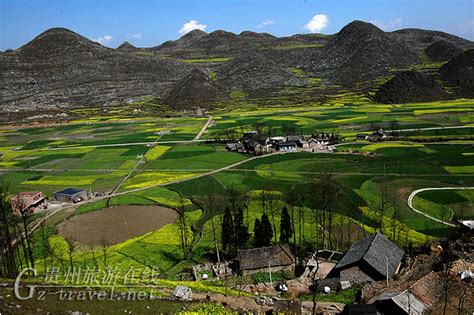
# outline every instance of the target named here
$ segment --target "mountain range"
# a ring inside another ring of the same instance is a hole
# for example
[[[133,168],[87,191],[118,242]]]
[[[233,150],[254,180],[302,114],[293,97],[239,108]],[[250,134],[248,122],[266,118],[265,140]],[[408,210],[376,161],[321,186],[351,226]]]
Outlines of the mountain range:
[[[285,88],[312,86],[317,81],[321,87],[321,93],[330,93],[323,87],[338,87],[345,90],[376,91],[374,100],[387,103],[432,100],[459,97],[474,97],[474,42],[442,32],[417,29],[406,29],[386,33],[370,23],[354,20],[334,35],[300,34],[287,37],[276,37],[266,33],[244,32],[237,34],[224,31],[205,32],[194,30],[173,41],[149,48],[138,48],[127,42],[114,49],[105,47],[65,28],[49,29],[18,49],[0,53],[0,60],[2,83],[0,87],[0,112],[38,112],[131,103],[151,97],[177,110],[212,106],[213,102],[226,101],[235,90],[249,97],[271,97]]]

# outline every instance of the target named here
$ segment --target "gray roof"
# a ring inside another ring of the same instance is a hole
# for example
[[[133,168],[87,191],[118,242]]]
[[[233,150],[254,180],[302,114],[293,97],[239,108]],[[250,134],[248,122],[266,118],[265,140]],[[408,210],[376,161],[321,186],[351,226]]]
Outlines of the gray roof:
[[[278,245],[274,246],[257,248],[245,250],[238,250],[238,258],[241,270],[248,270],[259,269],[278,266],[286,266],[290,265],[294,263],[295,259],[293,255],[290,250],[289,246],[285,244],[286,245]]]
[[[64,195],[71,196],[84,191],[83,189],[73,188],[68,188],[54,193],[54,195]]]
[[[395,244],[389,240],[381,233],[377,231],[377,233],[366,238],[358,242],[354,243],[338,263],[335,267],[335,269],[343,269],[359,262],[364,261],[380,274],[385,277],[389,277],[390,278],[394,276],[405,252]],[[388,275],[387,272],[387,261],[388,263]]]
[[[374,298],[379,301],[387,300],[391,300],[402,309],[404,310],[406,314],[413,315],[422,315],[425,308],[425,305],[412,294],[406,290],[400,293],[396,293],[390,292],[384,293]]]
[[[304,140],[305,138],[305,136],[301,135],[291,135],[287,136],[287,141],[293,141]]]

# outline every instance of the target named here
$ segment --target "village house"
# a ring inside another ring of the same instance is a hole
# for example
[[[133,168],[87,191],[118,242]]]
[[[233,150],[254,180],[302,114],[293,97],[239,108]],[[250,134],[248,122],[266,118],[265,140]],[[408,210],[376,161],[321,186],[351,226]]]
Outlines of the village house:
[[[285,244],[286,245],[279,245],[243,250],[238,250],[237,259],[237,268],[239,274],[244,275],[262,272],[294,271],[295,263],[295,257],[291,252],[289,246]]]
[[[295,143],[302,140],[305,140],[305,136],[303,135],[290,135],[286,137],[286,142],[295,142]]]
[[[301,276],[301,278],[306,278],[313,279],[315,275],[317,279],[325,279],[330,272],[335,266],[342,256],[342,253],[330,250],[318,250],[309,259],[306,264],[305,270]]]
[[[367,140],[369,137],[369,135],[360,133],[356,135],[356,140]]]
[[[382,233],[379,232],[353,244],[330,273],[329,277],[339,277],[340,282],[347,281],[352,285],[360,283],[378,281],[386,279],[391,279],[394,275],[398,273],[404,253],[398,246],[389,240],[382,234]]]
[[[367,138],[369,141],[376,142],[385,140],[387,137],[387,136],[384,130],[382,128],[374,132],[373,133],[373,134]]]
[[[296,143],[298,147],[303,149],[307,149],[309,148],[309,144],[308,141],[304,140],[300,140],[296,142]]]
[[[370,302],[376,306],[378,311],[388,314],[405,314],[409,315],[416,314],[422,314],[436,303],[442,293],[442,287],[439,285],[441,281],[440,276],[436,273],[432,271],[418,280],[409,287],[401,292],[385,292],[373,298]]]
[[[31,214],[36,212],[36,210],[45,205],[47,198],[42,192],[34,191],[36,192],[21,192],[11,197],[11,202],[13,214],[19,216],[26,211],[26,213]]]
[[[288,141],[287,142],[279,143],[276,146],[276,150],[281,152],[285,152],[292,151],[296,150],[297,147],[296,142]]]
[[[77,203],[83,201],[88,198],[87,197],[87,193],[85,190],[74,188],[68,188],[54,193],[53,196],[54,200],[58,202],[73,203]]]

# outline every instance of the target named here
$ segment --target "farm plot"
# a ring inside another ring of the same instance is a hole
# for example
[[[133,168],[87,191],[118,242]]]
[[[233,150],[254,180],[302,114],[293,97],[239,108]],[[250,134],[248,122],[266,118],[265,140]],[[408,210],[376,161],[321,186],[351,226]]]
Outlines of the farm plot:
[[[474,178],[470,176],[453,177],[444,169],[444,165],[471,165],[469,156],[461,153],[471,149],[470,145],[399,145],[395,143],[395,147],[381,145],[370,148],[379,155],[373,156],[338,154],[326,154],[294,153],[267,157],[242,164],[233,169],[216,174],[211,177],[204,177],[173,185],[170,188],[180,191],[184,195],[199,198],[203,193],[202,187],[211,186],[216,194],[224,194],[223,190],[227,187],[232,187],[246,191],[267,189],[279,191],[285,195],[292,189],[304,194],[308,207],[314,207],[310,202],[314,197],[314,192],[311,188],[312,183],[317,182],[321,171],[331,173],[341,190],[333,209],[356,220],[366,216],[366,224],[372,225],[371,212],[380,210],[381,186],[385,180],[391,205],[384,212],[388,222],[392,217],[396,217],[413,230],[433,235],[441,235],[446,227],[421,215],[414,214],[405,204],[410,192],[419,188],[461,184],[474,184]],[[360,212],[362,208],[368,208],[372,211]]]
[[[451,219],[474,219],[474,190],[437,190],[435,191],[425,191],[416,195],[413,200],[413,206],[417,209],[439,219],[441,219],[447,222]]]
[[[229,152],[224,149],[223,145],[199,145],[191,144],[189,145],[175,145],[165,153],[156,161],[144,165],[143,168],[146,168],[158,170],[204,170],[217,169],[243,160],[247,157],[245,155]]]
[[[58,226],[59,234],[64,237],[89,245],[101,245],[101,242],[112,245],[120,243],[130,239],[158,229],[176,220],[178,216],[174,210],[167,208],[156,206],[116,206],[76,216],[62,223]]]
[[[220,116],[215,117],[216,125],[209,130],[205,137],[209,139],[220,137],[233,133],[241,133],[245,131],[258,129],[276,135],[281,135],[290,133],[311,134],[317,131],[336,132],[347,137],[354,137],[358,131],[374,130],[381,127],[388,130],[393,129],[393,124],[402,129],[450,126],[464,125],[469,124],[474,108],[474,101],[464,99],[441,102],[390,105],[382,104],[375,104],[356,96],[342,93],[333,97],[333,100],[327,100],[332,106],[326,104],[298,110],[289,108],[285,111],[280,108],[276,108],[272,111],[268,109],[250,112],[228,112]],[[452,130],[441,132],[446,135],[456,135],[460,133]],[[427,136],[439,134],[434,131],[428,131]],[[424,135],[423,130],[416,133]],[[339,102],[331,103],[338,98]]]

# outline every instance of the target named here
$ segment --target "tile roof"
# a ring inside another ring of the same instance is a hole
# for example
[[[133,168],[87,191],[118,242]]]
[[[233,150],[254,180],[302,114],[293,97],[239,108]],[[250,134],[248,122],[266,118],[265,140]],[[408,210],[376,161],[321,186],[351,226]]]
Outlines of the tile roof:
[[[240,263],[240,269],[245,270],[259,269],[278,266],[286,266],[290,265],[294,263],[295,259],[293,255],[290,250],[289,246],[285,244],[286,245],[278,245],[274,246],[257,248],[245,250],[238,250],[238,259]]]
[[[358,242],[354,243],[338,263],[335,268],[338,269],[343,269],[347,267],[363,260],[382,276],[390,278],[394,276],[405,252],[395,244],[389,240],[381,233],[377,231],[377,233],[366,238]],[[388,268],[388,275],[387,272],[387,266]]]

